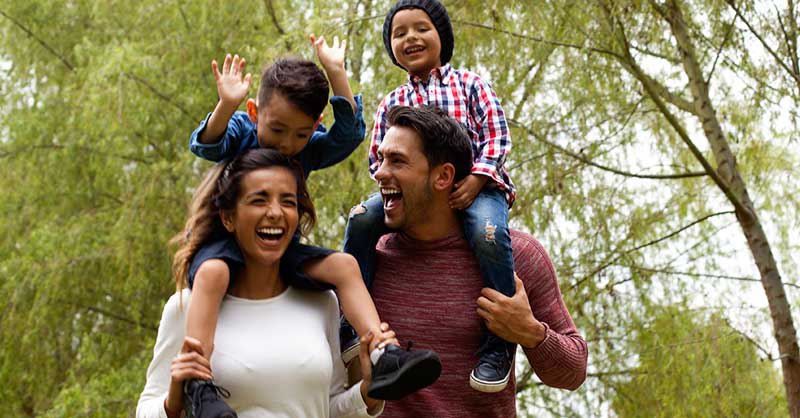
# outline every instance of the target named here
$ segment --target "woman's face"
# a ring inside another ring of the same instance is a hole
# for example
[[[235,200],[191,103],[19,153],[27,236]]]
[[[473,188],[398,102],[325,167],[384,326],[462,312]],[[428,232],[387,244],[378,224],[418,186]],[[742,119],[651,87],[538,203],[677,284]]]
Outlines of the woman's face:
[[[226,228],[235,235],[236,240],[244,255],[246,263],[255,263],[269,266],[278,263],[292,239],[298,224],[298,212],[297,181],[293,173],[285,167],[272,167],[255,170],[242,177],[239,197],[233,214],[221,215]]]

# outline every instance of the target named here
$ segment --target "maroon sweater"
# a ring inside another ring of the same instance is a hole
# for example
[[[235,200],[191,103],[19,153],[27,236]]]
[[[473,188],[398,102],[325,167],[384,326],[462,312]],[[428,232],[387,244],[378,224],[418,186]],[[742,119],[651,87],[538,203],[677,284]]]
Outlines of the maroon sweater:
[[[414,347],[433,349],[440,355],[443,368],[441,378],[431,386],[398,401],[387,402],[382,418],[414,417],[507,418],[516,416],[514,374],[505,390],[494,394],[481,393],[469,387],[469,374],[478,361],[477,352],[481,333],[476,301],[484,285],[477,262],[464,237],[460,234],[435,241],[418,241],[400,233],[383,236],[377,247],[377,270],[371,293],[382,320],[388,322],[403,343],[413,339]],[[552,263],[540,243],[528,234],[511,230],[516,272],[523,282],[535,317],[547,327],[545,340],[534,349],[525,349],[525,354],[537,375],[546,385],[559,388],[576,389],[586,379],[587,344],[579,334],[563,302]]]

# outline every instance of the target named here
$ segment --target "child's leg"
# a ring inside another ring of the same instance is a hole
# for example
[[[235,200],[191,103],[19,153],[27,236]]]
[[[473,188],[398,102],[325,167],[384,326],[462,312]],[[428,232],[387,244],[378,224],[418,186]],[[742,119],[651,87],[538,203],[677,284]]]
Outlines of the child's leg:
[[[375,193],[367,200],[357,205],[351,209],[350,216],[346,228],[343,251],[354,256],[358,263],[359,269],[368,290],[370,288],[374,275],[376,253],[375,248],[381,236],[389,231],[384,222],[383,202],[379,193]]]
[[[471,205],[464,212],[463,222],[465,235],[477,259],[485,285],[498,291],[509,297],[513,296],[515,292],[514,267],[510,235],[508,227],[508,204],[503,190],[496,188],[485,188],[476,197]]]
[[[359,273],[359,266],[351,255],[343,253],[332,253],[323,258],[315,257],[302,264],[302,273],[293,278],[292,284],[302,287],[323,288],[327,285],[335,285],[344,313],[362,336],[371,331],[375,335],[380,335],[380,320],[373,302]],[[372,382],[368,389],[368,396],[378,399],[399,399],[431,384],[437,380],[441,371],[441,363],[437,354],[430,350],[403,350],[398,346],[390,343],[381,349],[376,349],[377,339],[373,339],[369,348],[373,364],[372,373]],[[301,246],[300,251],[313,254],[315,247]],[[282,266],[287,257],[288,251],[282,260]],[[303,257],[289,256],[289,260]],[[317,284],[305,276],[307,273]]]
[[[204,246],[195,254],[190,265],[188,277],[189,286],[192,291],[192,297],[187,314],[186,335],[200,340],[204,356],[210,360],[213,349],[213,344],[220,306],[231,281],[243,264],[243,258],[240,250],[234,240],[230,238],[210,243]],[[195,408],[206,411],[215,411],[213,416],[222,417],[236,417],[235,412],[220,397],[216,386],[212,382],[193,379],[186,382],[184,388],[187,399],[186,406],[192,415],[196,413]]]
[[[476,256],[485,285],[511,297],[515,292],[514,266],[510,235],[508,227],[508,207],[504,192],[497,188],[484,188],[464,213],[464,227],[465,235]],[[506,387],[512,366],[514,345],[503,340],[491,333],[484,326],[479,362],[470,375],[470,384],[474,389],[484,392],[498,392]]]
[[[344,315],[353,326],[359,335],[365,335],[369,332],[380,336],[380,320],[374,304],[361,277],[358,264],[352,255],[344,253],[334,253],[324,258],[311,261],[304,265],[306,274],[315,279],[335,286]]]
[[[193,281],[191,303],[187,312],[186,335],[200,341],[205,358],[210,359],[213,349],[213,343],[220,305],[230,282],[229,270],[225,262],[219,259],[210,259],[203,262],[198,269]]]
[[[240,250],[233,239],[223,239],[203,246],[194,256],[189,268],[188,279],[189,286],[192,291],[192,299],[187,314],[187,331],[186,335],[198,339],[201,343],[205,357],[210,359],[213,349],[213,341],[221,302],[228,288],[232,276],[243,264],[243,258]]]

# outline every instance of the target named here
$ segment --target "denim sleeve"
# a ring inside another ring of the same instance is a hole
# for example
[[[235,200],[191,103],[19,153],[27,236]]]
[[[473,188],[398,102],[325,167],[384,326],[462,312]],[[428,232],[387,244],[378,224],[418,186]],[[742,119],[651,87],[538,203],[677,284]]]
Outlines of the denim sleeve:
[[[354,97],[356,104],[356,112],[354,113],[351,104],[342,96],[333,96],[330,101],[334,115],[334,122],[327,132],[315,131],[302,153],[301,159],[306,172],[317,170],[331,166],[344,160],[358,147],[365,137],[365,123],[363,117],[362,95],[358,94]]]
[[[217,142],[208,144],[201,143],[198,139],[205,129],[211,114],[210,112],[192,134],[190,140],[190,151],[199,157],[210,161],[217,162],[231,158],[247,149],[258,147],[256,131],[256,126],[250,121],[246,112],[236,111],[228,123],[227,130]]]

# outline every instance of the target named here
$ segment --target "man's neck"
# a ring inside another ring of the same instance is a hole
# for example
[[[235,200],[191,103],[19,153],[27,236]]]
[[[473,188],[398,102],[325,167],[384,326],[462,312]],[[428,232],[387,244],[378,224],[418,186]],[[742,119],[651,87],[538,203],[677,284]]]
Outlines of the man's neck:
[[[432,241],[445,238],[462,232],[462,223],[456,211],[446,206],[432,209],[421,223],[403,229],[404,233],[414,239],[422,241]]]

